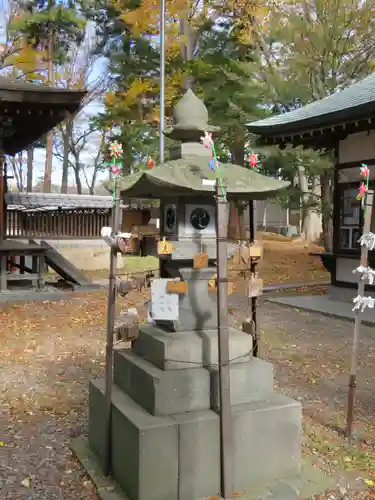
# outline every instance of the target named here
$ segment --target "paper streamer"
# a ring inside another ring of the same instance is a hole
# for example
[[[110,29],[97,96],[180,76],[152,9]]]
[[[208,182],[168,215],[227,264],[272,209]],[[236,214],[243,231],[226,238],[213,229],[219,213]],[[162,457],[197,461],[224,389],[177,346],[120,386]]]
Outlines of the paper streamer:
[[[363,297],[360,295],[356,295],[358,296],[353,299],[354,306],[352,310],[353,311],[357,311],[362,312],[367,308],[373,309],[375,306],[375,299],[371,297]]]

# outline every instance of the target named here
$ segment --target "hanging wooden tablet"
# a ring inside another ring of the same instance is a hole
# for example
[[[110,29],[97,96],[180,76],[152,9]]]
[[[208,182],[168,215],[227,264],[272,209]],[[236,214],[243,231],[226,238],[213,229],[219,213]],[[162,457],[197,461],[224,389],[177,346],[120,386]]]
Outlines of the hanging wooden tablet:
[[[211,292],[217,292],[217,282],[216,278],[214,278],[208,281],[208,291]],[[229,282],[227,283],[228,287],[228,295],[231,295],[235,290],[235,285],[233,282]]]
[[[158,241],[157,245],[157,249],[158,255],[168,255],[172,254],[173,250],[173,248],[172,243],[163,238],[162,240]]]
[[[256,243],[250,244],[249,249],[249,254],[251,259],[254,260],[259,260],[262,258],[263,254],[263,248],[258,242],[254,242]]]
[[[247,297],[257,297],[263,294],[263,280],[259,278],[257,272],[250,277],[250,278],[247,283],[246,289],[246,293]]]
[[[234,283],[232,282],[228,282],[228,295],[230,295],[235,292],[235,290],[236,288]]]
[[[216,290],[216,277],[211,278],[213,279],[208,280],[208,291],[211,292],[215,292]]]
[[[195,255],[194,256],[193,265],[194,269],[208,268],[208,262],[209,261],[208,254],[204,253],[200,253]]]
[[[188,283],[184,281],[168,281],[167,286],[167,292],[170,293],[175,293],[182,294],[186,295],[188,292]]]

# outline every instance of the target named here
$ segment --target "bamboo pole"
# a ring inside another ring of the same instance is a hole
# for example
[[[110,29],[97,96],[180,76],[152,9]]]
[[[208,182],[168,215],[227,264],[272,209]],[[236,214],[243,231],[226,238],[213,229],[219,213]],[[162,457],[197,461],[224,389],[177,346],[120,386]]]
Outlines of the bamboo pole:
[[[222,498],[229,499],[233,497],[233,449],[230,383],[229,342],[228,311],[228,285],[227,236],[227,216],[228,204],[225,196],[223,196],[223,188],[219,179],[216,180],[216,216],[217,256],[217,305],[218,327],[218,347],[220,391],[220,438],[221,460],[221,478]]]
[[[346,434],[350,443],[352,439],[352,432],[354,416],[354,410],[356,390],[356,383],[358,364],[358,355],[360,335],[361,319],[361,313],[358,309],[355,316],[354,332],[352,348],[350,372],[348,393],[347,416],[347,425]],[[371,229],[371,224],[374,190],[369,190],[365,196],[365,208],[366,208],[364,221],[363,234],[369,233]],[[368,248],[362,244],[361,249],[360,266],[367,267],[368,265]],[[358,295],[363,296],[365,292],[365,280],[360,278],[358,285]]]
[[[115,316],[116,294],[116,281],[117,259],[118,248],[111,247],[110,252],[109,280],[108,287],[107,310],[107,330],[106,343],[105,366],[105,421],[104,423],[106,436],[104,466],[103,472],[106,477],[112,472],[112,465],[111,461],[112,455],[112,396],[113,374],[113,343]],[[115,232],[118,230],[120,214],[120,190],[116,185],[114,204],[112,215],[112,231]]]

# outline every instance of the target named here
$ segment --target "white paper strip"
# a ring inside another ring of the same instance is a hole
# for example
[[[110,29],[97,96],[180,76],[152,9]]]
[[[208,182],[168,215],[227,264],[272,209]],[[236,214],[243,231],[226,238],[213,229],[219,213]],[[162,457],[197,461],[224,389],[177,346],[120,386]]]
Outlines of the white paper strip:
[[[359,266],[354,270],[353,269],[353,273],[358,273],[362,274],[360,279],[364,280],[368,280],[368,282],[371,286],[374,282],[375,276],[375,270],[369,267]]]
[[[357,241],[359,242],[361,246],[366,246],[368,250],[374,250],[375,248],[375,234],[371,232],[368,233],[364,234],[363,234],[359,240]]]
[[[365,308],[368,308],[373,309],[375,306],[375,299],[371,297],[363,297],[359,295],[357,295],[357,297],[353,299],[354,306],[352,310],[353,311],[358,311],[363,312]]]

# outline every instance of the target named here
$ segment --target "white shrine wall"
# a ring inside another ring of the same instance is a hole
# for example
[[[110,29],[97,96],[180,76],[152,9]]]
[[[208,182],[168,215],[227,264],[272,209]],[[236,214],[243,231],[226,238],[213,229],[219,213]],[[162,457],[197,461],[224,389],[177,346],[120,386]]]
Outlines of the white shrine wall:
[[[338,184],[358,183],[358,189],[360,182],[360,167],[361,163],[367,163],[370,171],[370,180],[375,180],[375,164],[371,164],[368,160],[375,160],[375,131],[368,131],[351,134],[343,140],[339,141],[338,156],[339,163],[343,164],[351,162],[355,162],[359,165],[351,168],[340,169],[338,175]],[[336,258],[336,280],[340,282],[354,283],[358,283],[358,275],[353,274],[353,270],[359,265],[361,259],[345,258],[343,255]],[[375,207],[374,206],[371,228],[375,232]],[[348,224],[354,223],[354,219],[358,219],[355,213],[352,221],[347,218]],[[353,201],[358,190],[356,186],[353,188]]]
[[[339,141],[339,163],[345,163],[358,161],[359,163],[370,159],[375,159],[375,131],[368,131],[348,135],[344,140]]]

